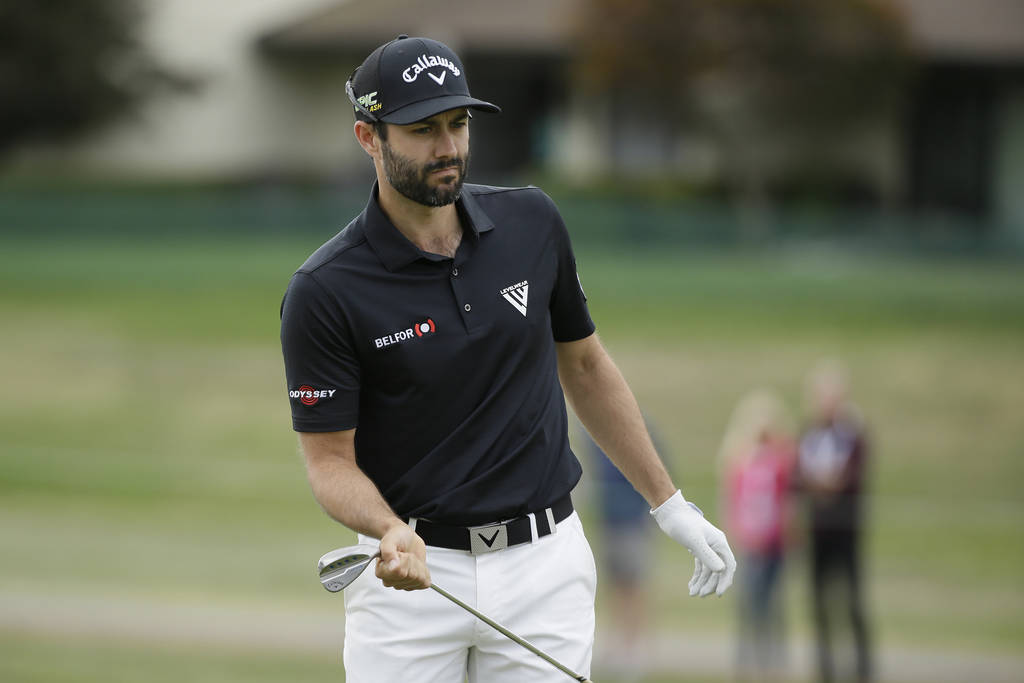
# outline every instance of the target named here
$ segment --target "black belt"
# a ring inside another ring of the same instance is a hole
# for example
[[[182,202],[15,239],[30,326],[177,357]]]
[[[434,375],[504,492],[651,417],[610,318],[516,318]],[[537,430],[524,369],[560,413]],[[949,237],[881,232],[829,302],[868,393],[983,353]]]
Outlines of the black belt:
[[[566,495],[549,508],[504,522],[472,527],[443,525],[423,519],[416,519],[414,528],[416,533],[423,539],[426,545],[451,549],[469,551],[475,554],[485,553],[533,541],[531,517],[536,520],[537,539],[555,532],[554,526],[565,519],[574,511],[570,494]],[[409,518],[403,518],[409,524]]]

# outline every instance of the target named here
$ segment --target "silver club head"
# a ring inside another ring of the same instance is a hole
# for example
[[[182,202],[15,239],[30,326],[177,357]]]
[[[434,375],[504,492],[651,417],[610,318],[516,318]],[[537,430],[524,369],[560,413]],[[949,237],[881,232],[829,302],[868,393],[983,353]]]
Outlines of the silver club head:
[[[379,549],[372,545],[361,544],[336,549],[324,554],[318,562],[318,568],[319,578],[324,588],[330,592],[337,592],[341,591],[353,582],[373,560],[379,557]]]

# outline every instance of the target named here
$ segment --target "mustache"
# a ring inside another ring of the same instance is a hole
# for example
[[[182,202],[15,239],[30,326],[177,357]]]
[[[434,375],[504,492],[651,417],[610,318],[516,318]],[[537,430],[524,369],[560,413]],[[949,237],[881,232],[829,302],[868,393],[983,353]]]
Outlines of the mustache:
[[[432,172],[451,168],[461,171],[464,169],[464,160],[461,158],[456,158],[451,160],[444,160],[425,165],[423,171],[428,174]]]

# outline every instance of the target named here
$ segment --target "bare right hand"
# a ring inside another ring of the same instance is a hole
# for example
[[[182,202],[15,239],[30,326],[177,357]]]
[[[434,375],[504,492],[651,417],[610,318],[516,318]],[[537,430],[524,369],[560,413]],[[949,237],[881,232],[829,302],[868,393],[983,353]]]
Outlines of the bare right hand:
[[[375,569],[376,576],[381,579],[384,586],[401,590],[419,590],[429,588],[431,584],[430,573],[425,561],[425,545],[422,539],[407,525],[403,523],[392,526],[381,539],[380,556]]]

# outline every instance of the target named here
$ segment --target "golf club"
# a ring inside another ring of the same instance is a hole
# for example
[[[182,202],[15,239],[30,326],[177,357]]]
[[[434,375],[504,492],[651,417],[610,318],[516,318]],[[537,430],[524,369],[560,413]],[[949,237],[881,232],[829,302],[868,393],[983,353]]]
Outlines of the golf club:
[[[371,562],[378,558],[380,554],[376,546],[361,544],[336,549],[323,555],[318,562],[318,571],[320,580],[325,589],[332,593],[341,591],[353,582]],[[518,644],[540,657],[580,683],[592,683],[589,679],[571,670],[540,649],[439,587],[433,584],[430,588],[472,614],[483,622]]]

